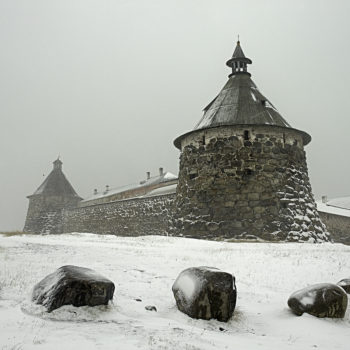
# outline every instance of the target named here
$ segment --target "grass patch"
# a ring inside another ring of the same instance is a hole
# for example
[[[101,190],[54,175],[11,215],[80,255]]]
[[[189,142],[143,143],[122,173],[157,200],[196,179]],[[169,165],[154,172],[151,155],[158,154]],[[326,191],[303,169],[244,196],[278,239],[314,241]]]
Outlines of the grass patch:
[[[20,235],[28,235],[29,233],[21,231],[12,231],[6,232],[6,231],[4,232],[0,231],[0,235],[2,235],[6,237],[8,237]]]

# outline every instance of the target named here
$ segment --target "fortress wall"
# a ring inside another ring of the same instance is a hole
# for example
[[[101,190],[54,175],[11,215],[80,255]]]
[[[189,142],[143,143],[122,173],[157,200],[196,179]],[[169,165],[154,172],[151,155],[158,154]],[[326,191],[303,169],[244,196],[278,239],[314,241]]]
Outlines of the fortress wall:
[[[342,216],[334,214],[327,213],[319,211],[319,216],[320,214],[321,219],[326,226],[332,237],[335,243],[341,243],[345,244],[350,245],[350,217]]]
[[[164,195],[142,198],[137,198],[117,201],[103,204],[99,204],[85,207],[81,207],[64,210],[62,217],[63,232],[90,232],[102,234],[114,234],[122,236],[157,235],[166,235],[169,231],[171,225],[172,211],[175,194]]]

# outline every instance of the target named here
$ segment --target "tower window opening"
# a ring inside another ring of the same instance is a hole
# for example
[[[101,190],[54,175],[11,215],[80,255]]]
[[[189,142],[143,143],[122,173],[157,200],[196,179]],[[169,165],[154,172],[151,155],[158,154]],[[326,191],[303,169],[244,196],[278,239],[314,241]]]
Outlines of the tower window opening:
[[[247,168],[247,169],[244,170],[244,174],[249,176],[253,174],[253,173],[252,169]]]
[[[250,131],[246,130],[244,132],[244,140],[249,140],[249,132]]]
[[[205,145],[205,135],[203,135],[202,138],[202,144]]]
[[[193,173],[189,174],[189,177],[191,180],[196,178],[197,176],[197,174],[196,173]]]
[[[283,134],[283,142],[284,146],[286,142],[286,137],[284,132]]]

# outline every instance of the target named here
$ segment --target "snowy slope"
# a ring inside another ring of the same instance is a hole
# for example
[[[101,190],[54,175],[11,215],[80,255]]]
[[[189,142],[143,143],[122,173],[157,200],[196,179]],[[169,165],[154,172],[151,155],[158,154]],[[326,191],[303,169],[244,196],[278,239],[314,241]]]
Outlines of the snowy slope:
[[[229,243],[165,237],[148,237],[126,238],[88,234],[64,234],[66,235],[0,237],[0,349],[173,349],[316,349],[349,349],[350,319],[349,310],[343,320],[320,319],[307,315],[296,317],[288,310],[287,299],[292,292],[313,283],[334,282],[350,276],[350,247],[342,245]],[[218,267],[235,275],[238,293],[237,307],[233,318],[227,323],[191,319],[177,310],[170,287],[180,272],[187,267],[202,265]],[[114,303],[107,307],[81,308],[66,306],[49,314],[41,307],[31,303],[29,297],[34,284],[57,268],[68,263],[93,268],[116,283]],[[145,311],[145,305],[156,305],[158,312]]]

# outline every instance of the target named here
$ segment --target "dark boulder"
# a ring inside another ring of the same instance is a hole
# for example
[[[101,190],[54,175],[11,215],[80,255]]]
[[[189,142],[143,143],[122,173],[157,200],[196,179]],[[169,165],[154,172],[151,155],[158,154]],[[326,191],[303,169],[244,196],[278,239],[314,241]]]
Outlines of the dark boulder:
[[[115,288],[114,283],[95,271],[87,268],[69,265],[61,267],[34,286],[32,297],[32,302],[46,306],[48,313],[64,305],[85,306],[107,305],[109,300],[113,298]]]
[[[145,305],[145,309],[148,311],[153,311],[157,312],[157,308],[155,306],[151,305],[147,305],[146,307]]]
[[[305,312],[314,316],[319,317],[342,318],[344,317],[346,311],[348,300],[346,293],[342,288],[334,284],[326,283],[318,284],[307,287],[296,292],[291,295],[288,300],[288,305],[296,315],[300,316]]]
[[[207,320],[212,318],[225,322],[230,319],[234,311],[236,303],[236,294],[235,278],[230,274],[215,268],[205,267],[193,267],[182,271],[173,285],[172,289],[178,309],[192,318],[203,319]]]
[[[345,290],[346,293],[350,294],[350,278],[348,279],[343,279],[336,284],[341,287]]]

